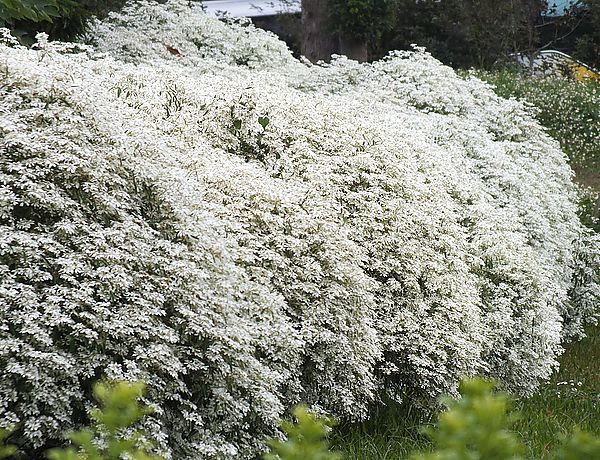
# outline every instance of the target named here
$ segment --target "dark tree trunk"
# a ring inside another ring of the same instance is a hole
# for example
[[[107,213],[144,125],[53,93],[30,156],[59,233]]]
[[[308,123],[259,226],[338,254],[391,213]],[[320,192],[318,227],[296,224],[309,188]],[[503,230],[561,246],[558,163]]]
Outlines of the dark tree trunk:
[[[331,60],[331,55],[339,52],[339,41],[336,33],[333,32],[333,28],[330,23],[329,4],[329,0],[302,0],[302,40],[301,53],[312,62],[316,62],[320,60],[327,61]]]

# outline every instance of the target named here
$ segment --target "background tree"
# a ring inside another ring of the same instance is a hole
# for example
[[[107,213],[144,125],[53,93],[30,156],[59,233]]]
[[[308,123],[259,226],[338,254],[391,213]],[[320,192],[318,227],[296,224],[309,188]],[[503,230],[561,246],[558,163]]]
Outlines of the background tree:
[[[398,0],[396,8],[394,28],[385,33],[381,48],[372,53],[381,56],[391,49],[408,49],[413,42],[424,46],[436,57],[446,63],[458,67],[470,67],[489,68],[506,61],[510,53],[521,51],[534,42],[537,32],[533,19],[538,17],[543,7],[543,2],[536,0],[510,0],[499,2],[492,0],[425,0],[417,2],[413,0]]]
[[[340,53],[357,60],[364,61],[370,57],[369,49],[374,49],[374,45],[381,41],[385,32],[392,29],[395,23],[395,19],[399,4],[398,0],[330,0],[330,12],[334,27],[338,34]]]
[[[381,41],[384,32],[394,25],[393,17],[399,0],[302,0],[302,54],[312,61],[323,60],[329,60],[331,55],[335,53],[343,54],[359,61],[365,61],[370,57],[369,49],[377,48],[377,43]]]
[[[597,68],[600,68],[600,0],[583,0],[574,8],[573,15],[581,21],[580,32],[576,37],[574,41],[574,49],[573,53],[575,57]]]
[[[328,61],[333,53],[337,53],[339,44],[330,17],[330,0],[302,0],[302,30],[301,53],[306,57],[313,62],[321,60]]]
[[[590,56],[597,56],[600,43],[600,23],[600,0],[575,1],[566,12],[557,10],[552,2],[545,0],[443,0],[303,0],[303,54],[313,61],[329,59],[331,53],[340,53],[361,61],[380,58],[392,49],[409,49],[412,42],[424,46],[437,58],[455,67],[491,68],[509,63],[511,53],[537,54],[541,49],[556,48],[572,53],[577,41],[578,56],[594,61]],[[582,25],[587,25],[588,33],[579,38]]]

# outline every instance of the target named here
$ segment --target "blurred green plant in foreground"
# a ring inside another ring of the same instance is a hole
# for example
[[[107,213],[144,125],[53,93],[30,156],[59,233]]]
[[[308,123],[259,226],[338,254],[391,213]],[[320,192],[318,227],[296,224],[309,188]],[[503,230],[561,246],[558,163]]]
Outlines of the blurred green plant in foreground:
[[[269,442],[272,452],[265,454],[264,460],[338,460],[342,458],[340,454],[333,453],[328,450],[329,444],[326,438],[332,426],[332,420],[324,418],[319,418],[309,412],[306,407],[301,405],[295,408],[294,413],[297,423],[283,422],[282,427],[287,436],[287,440],[285,441],[274,439]]]
[[[437,425],[423,429],[433,442],[432,452],[414,453],[410,460],[525,460],[525,448],[519,436],[509,428],[518,417],[510,412],[510,399],[508,395],[494,391],[495,383],[482,379],[472,379],[461,382],[459,389],[461,396],[459,400],[448,397],[443,400],[448,409],[440,414]],[[273,452],[265,455],[265,460],[332,460],[341,458],[340,454],[329,452],[326,437],[331,421],[327,419],[319,419],[307,412],[301,405],[294,413],[298,423],[294,424],[286,422],[282,427],[289,437],[287,442],[276,440],[270,442]],[[572,435],[563,437],[561,446],[549,456],[554,460],[600,460],[600,439],[592,435],[576,429]]]
[[[151,454],[152,444],[145,440],[142,432],[136,430],[132,428],[146,415],[152,412],[151,408],[139,405],[138,399],[143,395],[145,385],[141,383],[115,382],[117,383],[97,383],[94,388],[94,394],[101,407],[91,411],[92,427],[67,435],[75,447],[68,447],[64,449],[53,449],[48,454],[49,460],[117,460],[125,458],[132,460],[162,460],[162,457]]]
[[[516,416],[508,414],[509,404],[509,399],[507,395],[493,392],[495,384],[481,379],[462,381],[459,388],[461,399],[443,398],[448,411],[441,413],[436,427],[429,427],[424,430],[432,440],[436,448],[435,452],[414,455],[411,460],[521,460],[524,448],[519,438],[509,429]]]
[[[510,406],[508,395],[494,391],[495,383],[480,379],[462,381],[459,388],[461,399],[443,398],[448,409],[440,414],[437,425],[423,429],[433,442],[433,451],[413,454],[410,460],[525,460],[525,448],[517,434],[509,429],[517,417],[509,412]],[[138,401],[145,391],[142,383],[115,382],[95,384],[94,393],[101,406],[91,412],[92,427],[67,435],[74,445],[63,449],[53,449],[47,454],[50,460],[162,460],[160,456],[151,453],[153,446],[142,432],[133,428],[143,417],[152,412],[151,408],[140,405]],[[304,406],[297,406],[294,411],[295,423],[284,421],[281,426],[286,435],[286,440],[272,439],[268,443],[272,450],[264,455],[264,460],[341,460],[341,454],[330,451],[327,436],[334,424],[331,419],[317,417]],[[561,444],[549,457],[554,460],[600,460],[600,438],[576,429],[572,435],[562,437]],[[16,447],[2,445],[11,431],[0,429],[0,458],[8,458],[16,452]]]
[[[7,458],[14,454],[17,450],[15,446],[9,445],[4,445],[5,440],[10,434],[12,430],[4,429],[0,429],[0,459]]]

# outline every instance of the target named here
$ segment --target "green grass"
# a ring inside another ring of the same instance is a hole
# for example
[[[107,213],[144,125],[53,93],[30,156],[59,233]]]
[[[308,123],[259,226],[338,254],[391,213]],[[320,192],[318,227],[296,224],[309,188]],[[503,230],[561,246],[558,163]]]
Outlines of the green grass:
[[[588,328],[588,337],[579,342],[570,344],[560,360],[561,367],[548,384],[543,385],[537,394],[528,399],[517,401],[514,407],[522,414],[514,429],[521,434],[529,450],[529,457],[537,459],[545,459],[549,450],[553,449],[557,442],[557,435],[571,432],[575,425],[586,431],[600,435],[600,328]]]
[[[528,459],[549,459],[547,453],[557,445],[561,434],[571,433],[575,426],[600,436],[600,328],[591,326],[588,330],[588,336],[579,342],[568,345],[560,360],[560,370],[546,383],[541,386],[537,394],[527,399],[522,399],[514,401],[514,410],[520,412],[520,418],[515,424],[514,429],[522,438],[528,450]],[[413,451],[431,449],[431,442],[419,431],[423,425],[432,423],[435,417],[408,406],[391,405],[377,412],[368,422],[356,424],[343,424],[336,428],[331,439],[333,449],[341,451],[346,459],[367,460],[394,460],[407,459]]]
[[[342,452],[345,459],[367,460],[398,459],[407,458],[409,454],[417,450],[428,449],[431,445],[427,437],[421,433],[421,427],[425,424],[431,424],[434,420],[433,416],[415,408],[405,405],[390,404],[388,407],[382,408],[366,422],[355,424],[344,424],[337,427],[331,440],[333,449]]]

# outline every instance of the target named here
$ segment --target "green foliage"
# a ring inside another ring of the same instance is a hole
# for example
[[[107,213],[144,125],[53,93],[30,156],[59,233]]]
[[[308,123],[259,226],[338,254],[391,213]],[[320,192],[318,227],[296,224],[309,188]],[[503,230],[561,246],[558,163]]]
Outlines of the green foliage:
[[[91,416],[93,423],[93,427],[69,434],[69,438],[77,448],[73,447],[51,450],[48,455],[49,460],[118,460],[125,457],[131,460],[161,460],[162,457],[156,456],[149,453],[152,446],[148,441],[144,440],[141,432],[134,430],[134,426],[146,415],[152,412],[151,408],[142,406],[137,402],[144,392],[144,385],[140,383],[117,382],[115,383],[99,383],[94,386],[94,394],[101,407],[92,411]]]
[[[437,451],[431,453],[413,455],[413,460],[514,460],[521,459],[524,448],[514,432],[508,431],[513,419],[508,413],[509,402],[507,395],[491,393],[495,385],[491,382],[479,379],[463,381],[460,386],[461,399],[456,400],[448,398],[445,401],[450,410],[441,414],[436,428],[427,428],[426,432],[434,442]]]
[[[600,67],[600,0],[580,0],[576,13],[576,17],[580,23],[574,45],[573,55],[577,58],[590,65],[596,67]]]
[[[273,440],[269,442],[272,452],[264,455],[264,460],[338,460],[342,458],[340,454],[330,452],[328,448],[329,444],[326,438],[329,428],[332,424],[331,420],[324,418],[319,418],[310,413],[305,406],[298,406],[294,411],[294,415],[297,420],[296,424],[288,422],[283,422],[282,427],[287,436],[287,441]]]
[[[374,39],[379,39],[382,33],[390,29],[393,25],[398,0],[330,0],[330,8],[332,21],[338,31],[348,36],[351,36],[359,40]]]
[[[269,118],[265,116],[263,117],[258,117],[258,122],[264,131],[270,122]]]
[[[9,445],[5,445],[5,440],[10,434],[12,430],[4,429],[0,429],[0,459],[7,458],[14,454],[17,450],[16,446]]]
[[[554,455],[554,459],[559,460],[596,460],[600,458],[600,438],[597,438],[588,433],[586,433],[576,429],[572,436],[562,436],[563,444]]]
[[[374,9],[377,0],[333,0],[333,6],[338,12],[334,20],[345,30],[362,32],[370,27],[384,32],[373,45],[372,55],[382,57],[391,49],[408,49],[413,42],[423,46],[442,62],[460,68],[482,68],[489,69],[503,67],[511,62],[510,53],[534,53],[541,49],[554,48],[571,52],[584,61],[592,65],[600,66],[600,0],[571,0],[572,7],[567,14],[557,14],[556,2],[539,0],[513,0],[509,1],[487,0],[385,0]]]
[[[0,0],[0,27],[6,27],[12,30],[14,35],[20,38],[22,42],[29,44],[33,42],[33,38],[38,31],[48,32],[52,39],[70,39],[84,31],[89,13],[80,2],[72,0]]]
[[[60,8],[58,0],[0,0],[0,22],[4,25],[11,24],[16,20],[29,20],[34,22],[45,21],[50,21],[59,16]]]
[[[388,11],[372,10],[365,12],[357,8],[344,10],[346,24],[350,23],[350,19],[366,24],[370,21],[377,25],[382,19],[387,27],[381,28],[384,36],[378,41],[379,49],[372,50],[375,56],[383,56],[391,49],[410,49],[411,44],[416,43],[423,46],[437,58],[446,64],[461,68],[491,68],[506,61],[510,53],[530,49],[533,42],[537,46],[537,27],[531,22],[536,20],[543,5],[540,1],[522,0],[505,1],[489,0],[395,0],[388,3]],[[338,4],[353,4],[354,2],[336,0]],[[357,3],[369,5],[367,0]],[[374,19],[374,14],[378,14],[380,19]],[[354,15],[350,16],[350,11],[354,11]]]

